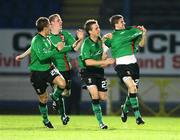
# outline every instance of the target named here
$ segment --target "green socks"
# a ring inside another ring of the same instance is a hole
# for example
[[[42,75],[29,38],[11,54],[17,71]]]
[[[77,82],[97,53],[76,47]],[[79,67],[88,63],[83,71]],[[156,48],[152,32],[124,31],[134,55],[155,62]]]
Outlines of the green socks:
[[[127,96],[125,102],[123,106],[123,111],[126,113],[128,113],[128,108],[131,103],[130,102],[129,96]]]
[[[65,112],[65,106],[63,97],[60,95],[63,93],[64,89],[56,88],[51,96],[52,96],[53,100],[54,100],[58,102],[58,104],[55,104],[58,106],[58,110],[57,110],[60,115],[63,116],[64,116]]]
[[[131,98],[129,98],[131,105],[132,109],[133,107],[135,118],[136,116],[136,119],[140,117],[141,119],[141,115],[139,109],[139,104],[136,92],[135,94],[131,94],[131,92],[129,97]]]
[[[61,95],[64,90],[65,89],[60,89],[58,86],[56,89],[55,87],[54,93],[53,91],[52,98],[56,101],[58,101]]]
[[[59,106],[58,113],[62,116],[64,116],[65,112],[65,106],[63,97],[61,96],[59,99]]]
[[[39,109],[43,119],[43,122],[48,123],[49,122],[48,117],[48,110],[46,102],[45,104],[44,104],[40,102],[39,103]]]
[[[103,123],[102,120],[102,112],[101,107],[99,101],[99,99],[93,99],[92,102],[92,108],[95,115],[100,125],[101,124]]]

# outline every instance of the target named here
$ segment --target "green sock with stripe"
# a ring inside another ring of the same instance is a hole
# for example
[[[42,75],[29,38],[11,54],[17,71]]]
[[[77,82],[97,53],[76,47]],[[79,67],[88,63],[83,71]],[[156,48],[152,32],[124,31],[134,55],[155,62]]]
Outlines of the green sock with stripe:
[[[62,116],[64,116],[65,112],[65,107],[64,98],[61,96],[60,95],[59,102],[59,106],[60,104],[58,111],[58,113]]]
[[[63,92],[65,90],[58,87],[56,89],[55,87],[53,94],[51,94],[51,97],[54,99],[52,100],[58,101],[61,96],[61,95]]]
[[[132,109],[134,110],[134,114],[136,118],[136,119],[140,117],[141,119],[141,115],[139,109],[139,101],[138,103],[137,93],[132,93],[134,94],[130,93],[129,97],[131,98],[129,98],[131,105]]]
[[[123,111],[126,113],[128,113],[129,109],[128,111],[128,108],[131,103],[130,102],[129,96],[127,96],[125,102],[123,106]]]
[[[100,125],[101,124],[103,123],[102,118],[102,112],[101,107],[99,101],[99,99],[95,99],[93,100],[92,101],[92,108],[95,115]]]
[[[43,122],[48,123],[49,122],[48,117],[48,110],[46,102],[45,104],[40,102],[39,103],[39,110],[43,119]]]

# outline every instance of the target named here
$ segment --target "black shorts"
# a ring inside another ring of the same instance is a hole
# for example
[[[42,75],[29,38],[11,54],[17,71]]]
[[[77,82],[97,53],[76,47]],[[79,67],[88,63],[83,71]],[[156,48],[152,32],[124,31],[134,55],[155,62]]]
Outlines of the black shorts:
[[[88,86],[92,85],[96,85],[98,90],[98,91],[102,91],[103,92],[107,91],[107,80],[105,78],[101,78],[89,77],[83,77],[82,79],[84,83]]]
[[[66,89],[68,89],[68,91],[71,87],[71,71],[59,71],[64,78],[66,82]]]
[[[80,73],[82,82],[87,86],[94,85],[96,85],[98,90],[99,91],[103,91],[103,92],[107,91],[107,81],[104,77],[104,69],[100,68],[91,68],[93,69],[87,68],[89,69],[81,69]]]
[[[139,84],[139,67],[137,63],[133,63],[135,64],[122,65],[118,65],[115,67],[115,71],[116,71],[118,76],[122,81],[123,83],[123,77],[129,76],[132,77],[132,78],[137,85]]]
[[[32,71],[31,74],[30,80],[32,85],[37,93],[39,95],[43,94],[46,90],[46,87],[47,89],[48,85],[52,85],[54,83],[52,83],[55,78],[56,77],[60,75],[59,71],[55,68],[53,67],[48,70],[46,71]]]

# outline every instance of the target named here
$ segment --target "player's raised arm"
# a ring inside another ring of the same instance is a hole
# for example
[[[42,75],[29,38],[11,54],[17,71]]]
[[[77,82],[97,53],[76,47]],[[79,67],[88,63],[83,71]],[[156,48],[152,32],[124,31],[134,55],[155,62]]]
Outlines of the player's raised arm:
[[[78,51],[81,46],[82,45],[85,34],[83,30],[82,29],[78,29],[76,32],[76,34],[78,39],[74,42],[73,47],[74,51]]]
[[[146,40],[147,34],[147,30],[143,27],[145,26],[140,26],[140,30],[141,29],[143,33],[142,32],[142,37],[139,43],[140,48],[141,47],[144,47]]]
[[[21,61],[23,59],[27,56],[30,55],[31,51],[31,47],[28,47],[30,48],[23,53],[17,56],[16,56],[15,60],[17,61]]]

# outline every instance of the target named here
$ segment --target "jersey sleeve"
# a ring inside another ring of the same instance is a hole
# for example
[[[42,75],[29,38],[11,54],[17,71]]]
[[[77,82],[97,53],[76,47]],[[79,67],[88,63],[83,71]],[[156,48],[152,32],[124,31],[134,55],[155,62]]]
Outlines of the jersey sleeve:
[[[40,61],[41,60],[42,61],[47,59],[51,57],[52,55],[53,57],[53,54],[58,50],[54,49],[49,48],[51,47],[46,47],[46,45],[41,41],[36,40],[33,44],[31,49],[33,49],[34,50],[36,54]]]
[[[65,38],[65,44],[67,45],[71,45],[72,46],[75,41],[75,39],[72,35],[71,33],[67,32],[63,32],[63,34]]]
[[[105,40],[104,44],[109,48],[111,47],[111,38],[110,40],[109,38]]]
[[[142,36],[142,30],[140,30],[137,26],[133,26],[131,29],[132,33],[133,31],[132,39],[134,39],[138,38]]]

